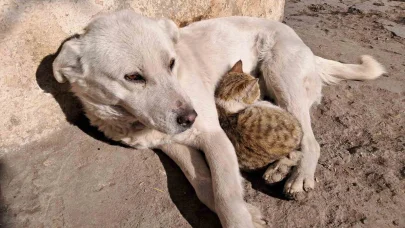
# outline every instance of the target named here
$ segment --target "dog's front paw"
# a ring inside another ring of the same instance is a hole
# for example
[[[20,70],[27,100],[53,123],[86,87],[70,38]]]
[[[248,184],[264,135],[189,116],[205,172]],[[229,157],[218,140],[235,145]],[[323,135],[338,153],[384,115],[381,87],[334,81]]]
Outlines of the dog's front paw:
[[[266,227],[266,223],[267,224],[262,215],[260,209],[248,203],[247,204],[247,208],[249,211],[249,212],[251,215],[255,228],[262,228]]]
[[[267,184],[273,184],[281,181],[286,178],[286,177],[290,172],[291,168],[297,165],[302,156],[302,153],[298,151],[292,151],[288,156],[281,159],[275,162],[269,166],[263,175],[263,178]]]
[[[295,167],[291,173],[290,177],[287,180],[284,187],[284,193],[286,197],[292,199],[297,200],[301,200],[306,198],[308,192],[314,189],[315,182],[314,179],[314,173],[307,169],[299,165]]]

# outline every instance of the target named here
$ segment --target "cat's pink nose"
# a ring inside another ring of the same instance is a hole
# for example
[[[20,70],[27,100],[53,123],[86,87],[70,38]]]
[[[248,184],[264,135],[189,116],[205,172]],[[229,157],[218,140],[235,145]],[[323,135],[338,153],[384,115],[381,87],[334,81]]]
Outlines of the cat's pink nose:
[[[183,127],[188,128],[190,128],[195,121],[197,114],[194,109],[183,114],[179,115],[177,119],[177,123]]]

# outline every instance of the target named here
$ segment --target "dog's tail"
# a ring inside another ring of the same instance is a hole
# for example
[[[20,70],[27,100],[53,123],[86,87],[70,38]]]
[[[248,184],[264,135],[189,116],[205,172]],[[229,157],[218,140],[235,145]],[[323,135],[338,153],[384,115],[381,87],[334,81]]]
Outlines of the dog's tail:
[[[324,83],[331,84],[335,84],[343,80],[371,80],[377,78],[386,72],[384,67],[370,55],[364,55],[360,57],[361,63],[359,64],[345,64],[335,61],[326,59],[316,56],[315,59],[319,74],[322,79]]]

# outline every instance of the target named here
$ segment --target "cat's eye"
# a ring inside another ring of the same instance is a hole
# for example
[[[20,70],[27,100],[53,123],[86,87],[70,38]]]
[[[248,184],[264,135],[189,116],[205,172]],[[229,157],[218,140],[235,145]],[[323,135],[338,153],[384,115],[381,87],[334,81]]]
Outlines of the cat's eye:
[[[124,77],[125,80],[135,82],[142,82],[142,83],[146,82],[145,78],[141,75],[138,73],[132,73],[130,74],[126,74]]]
[[[174,67],[175,63],[175,59],[171,59],[169,65],[169,69],[172,71]]]

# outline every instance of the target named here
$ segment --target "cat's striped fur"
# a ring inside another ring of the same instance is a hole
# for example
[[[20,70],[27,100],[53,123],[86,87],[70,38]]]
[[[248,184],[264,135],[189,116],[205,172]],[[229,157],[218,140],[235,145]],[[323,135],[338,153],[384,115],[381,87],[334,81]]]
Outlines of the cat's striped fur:
[[[258,80],[242,71],[242,64],[240,60],[220,81],[217,87],[215,94],[216,102],[221,126],[224,130],[234,146],[236,151],[240,168],[245,171],[251,171],[264,168],[273,162],[286,156],[291,152],[299,147],[302,135],[301,127],[297,119],[292,115],[286,111],[265,101],[259,101],[260,93]]]

